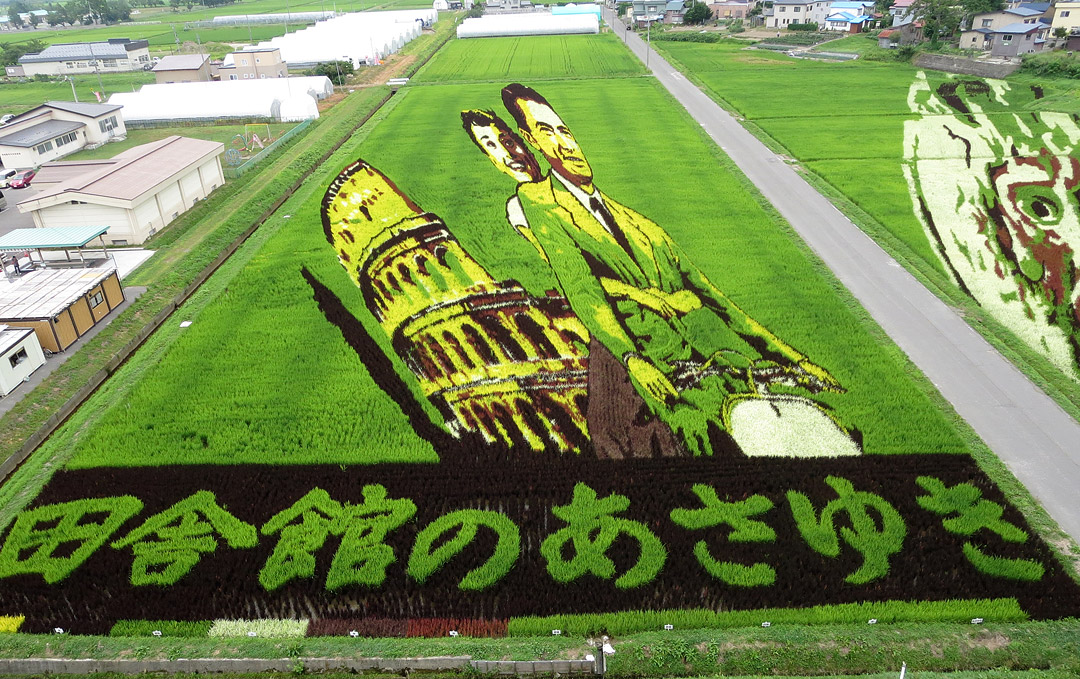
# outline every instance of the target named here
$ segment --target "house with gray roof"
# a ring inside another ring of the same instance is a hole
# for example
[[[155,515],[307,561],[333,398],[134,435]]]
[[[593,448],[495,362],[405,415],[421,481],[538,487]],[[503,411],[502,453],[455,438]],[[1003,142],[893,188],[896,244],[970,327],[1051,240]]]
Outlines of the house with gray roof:
[[[959,46],[964,49],[974,49],[988,51],[994,56],[1011,56],[1041,50],[1050,29],[1050,22],[1047,16],[1047,8],[1040,5],[1022,5],[998,11],[977,14],[972,17],[971,27],[961,33]],[[1005,35],[1022,35],[1020,40],[1029,44],[1021,45],[1012,38],[1005,39]],[[1011,30],[1003,32],[1007,27]],[[1013,50],[1014,45],[1019,51]]]
[[[51,45],[41,52],[25,54],[17,60],[23,68],[26,76],[41,74],[53,76],[60,76],[72,74],[126,72],[140,70],[148,70],[151,66],[147,40],[131,40],[127,38],[114,38],[104,42],[82,43],[63,43]]]
[[[182,55],[172,55],[163,57],[153,68],[157,84],[162,84],[182,82],[207,82],[212,80],[209,56],[204,54],[184,54]]]
[[[961,47],[988,50],[993,57],[1016,57],[1023,54],[1038,52],[1045,47],[1047,35],[1051,29],[1050,25],[1041,22],[1033,23],[1018,22],[998,28],[978,28],[963,33],[961,39]]]
[[[124,139],[126,132],[119,105],[55,101],[51,101],[19,115],[0,128],[0,165],[7,169],[29,169],[71,154],[84,148],[95,148],[113,139]]]

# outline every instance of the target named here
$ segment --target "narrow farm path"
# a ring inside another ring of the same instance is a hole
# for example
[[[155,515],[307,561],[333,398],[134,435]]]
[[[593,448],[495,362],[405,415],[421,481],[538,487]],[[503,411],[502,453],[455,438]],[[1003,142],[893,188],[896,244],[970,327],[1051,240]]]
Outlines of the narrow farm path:
[[[1080,504],[1074,500],[1080,484],[1080,425],[942,302],[912,276],[783,161],[633,33],[628,33],[612,11],[605,9],[605,20],[666,88],[740,168],[908,356],[921,369],[958,412],[1067,533],[1080,542]]]

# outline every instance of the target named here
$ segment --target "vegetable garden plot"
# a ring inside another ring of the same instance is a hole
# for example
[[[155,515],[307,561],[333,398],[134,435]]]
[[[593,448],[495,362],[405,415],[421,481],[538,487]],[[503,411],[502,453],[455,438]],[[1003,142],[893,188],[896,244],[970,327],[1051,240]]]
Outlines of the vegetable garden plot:
[[[1012,600],[1031,617],[1057,617],[1077,611],[1078,593],[1048,549],[972,461],[965,440],[907,369],[895,347],[879,342],[787,233],[766,214],[694,126],[650,80],[636,79],[510,87],[487,85],[410,88],[395,96],[390,114],[353,146],[362,160],[326,169],[310,196],[155,364],[138,366],[131,391],[93,402],[99,412],[51,441],[73,457],[8,529],[0,553],[0,614],[26,617],[24,629],[108,632],[117,620],[317,619],[370,621],[326,624],[327,632],[399,630],[442,634],[450,624],[480,635],[499,633],[520,616],[672,609],[750,609],[870,601]],[[269,627],[299,634],[302,624]]]

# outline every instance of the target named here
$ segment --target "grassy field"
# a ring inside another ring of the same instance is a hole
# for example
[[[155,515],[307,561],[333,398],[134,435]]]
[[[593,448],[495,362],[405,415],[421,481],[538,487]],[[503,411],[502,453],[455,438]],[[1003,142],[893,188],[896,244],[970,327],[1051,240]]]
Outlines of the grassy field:
[[[51,100],[64,101],[72,101],[72,83],[68,81],[31,81],[25,82],[12,82],[0,83],[0,113],[21,113],[32,107]],[[113,74],[101,74],[101,86],[96,73],[72,75],[78,102],[97,102],[94,91],[100,91],[103,84],[105,92],[105,98],[112,93],[138,90],[142,85],[155,82],[154,73],[140,71],[136,72]]]
[[[644,66],[623,47],[615,35],[609,33],[596,36],[543,36],[520,38],[456,40],[447,45],[440,57],[418,73],[414,83],[438,83],[530,79],[607,77],[644,74]]]
[[[112,157],[129,148],[175,135],[220,142],[227,148],[243,148],[236,137],[245,133],[245,125],[206,125],[200,126],[166,127],[143,129],[128,129],[126,138],[122,141],[112,143],[93,149],[81,151],[65,158],[65,160],[87,160]],[[271,139],[277,139],[294,127],[296,123],[275,123],[269,125]],[[252,127],[261,138],[265,136],[265,126]]]

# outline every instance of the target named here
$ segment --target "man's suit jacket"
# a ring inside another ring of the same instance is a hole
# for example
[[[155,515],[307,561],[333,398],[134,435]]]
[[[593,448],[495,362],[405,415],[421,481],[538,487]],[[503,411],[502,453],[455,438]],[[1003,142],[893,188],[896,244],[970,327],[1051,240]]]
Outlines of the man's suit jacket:
[[[618,358],[631,353],[640,354],[670,376],[677,361],[702,362],[712,357],[715,364],[744,368],[763,358],[783,364],[794,364],[806,358],[748,316],[706,278],[687,258],[661,227],[644,216],[599,192],[624,240],[626,247],[567,189],[549,176],[544,181],[521,184],[517,192],[531,233],[523,234],[540,249],[561,285],[563,293],[585,326]],[[669,319],[628,298],[609,295],[599,279],[609,278],[643,290],[652,288],[667,294],[689,289],[701,302],[701,308]]]

